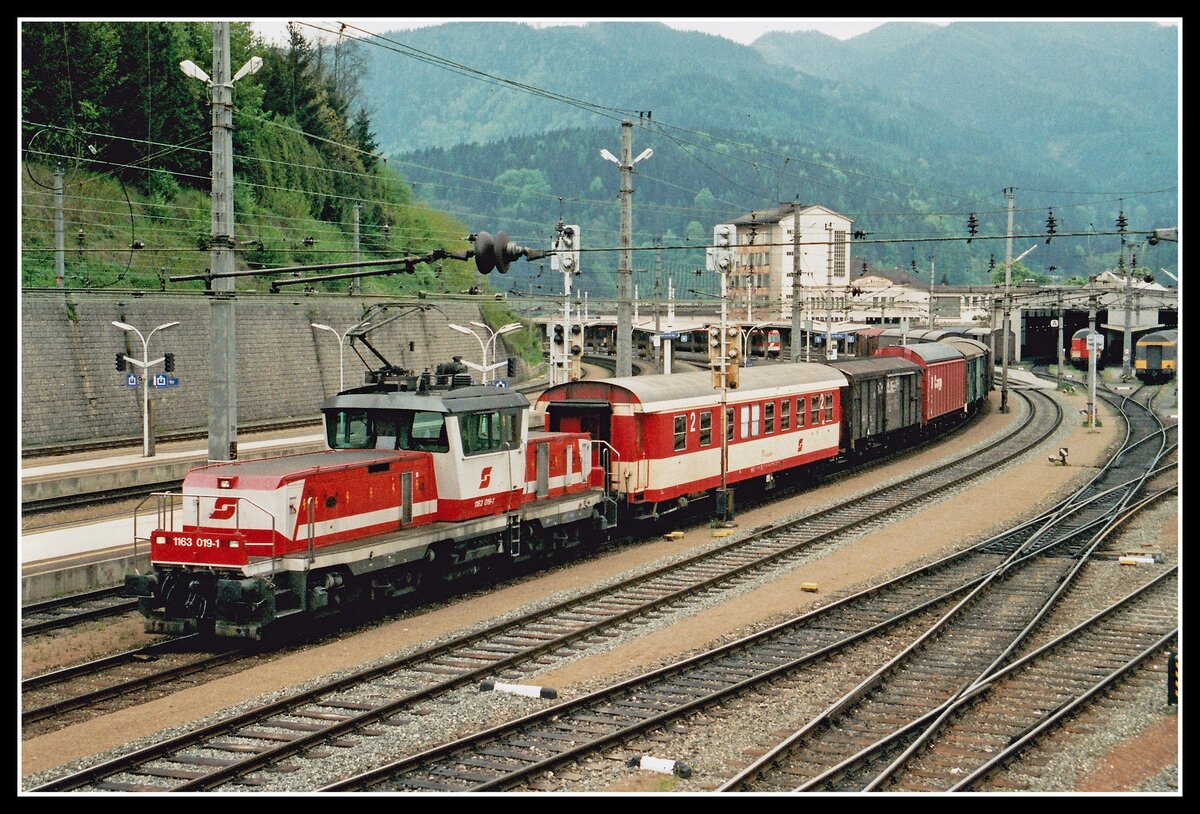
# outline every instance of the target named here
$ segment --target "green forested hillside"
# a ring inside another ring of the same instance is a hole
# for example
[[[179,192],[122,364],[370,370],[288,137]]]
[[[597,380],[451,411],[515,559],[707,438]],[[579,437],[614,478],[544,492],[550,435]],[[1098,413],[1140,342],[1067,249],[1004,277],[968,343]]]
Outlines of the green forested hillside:
[[[54,286],[54,170],[63,171],[63,211],[67,253],[65,273],[67,287],[196,288],[202,283],[169,284],[169,277],[204,272],[209,265],[211,224],[210,187],[211,115],[206,84],[183,75],[177,64],[186,58],[211,71],[213,36],[210,24],[177,22],[23,23],[21,28],[22,286]],[[296,28],[288,45],[274,48],[253,40],[247,24],[231,25],[231,65],[234,72],[254,54],[264,58],[261,70],[236,82],[234,93],[235,204],[238,269],[352,261],[354,206],[359,205],[360,249],[364,256],[418,255],[438,247],[465,248],[466,226],[415,201],[402,175],[376,156],[374,128],[358,90],[353,55],[314,45]],[[475,281],[466,264],[448,260],[439,266],[417,266],[416,273],[366,279],[363,291],[458,290]],[[266,289],[266,278],[250,277],[239,282],[240,288]],[[347,281],[315,284],[323,290],[346,290]]]
[[[590,247],[617,246],[619,173],[597,153],[620,150],[620,118],[635,121],[634,153],[651,146],[655,157],[636,169],[634,207],[635,268],[652,268],[654,239],[665,245],[704,245],[713,224],[796,199],[841,211],[882,244],[858,243],[854,255],[878,264],[927,266],[933,257],[950,282],[984,282],[992,254],[1004,255],[1001,242],[917,243],[965,234],[966,215],[977,211],[985,236],[1004,233],[1004,187],[1017,189],[1015,232],[1041,233],[1052,208],[1062,233],[1097,234],[1040,246],[1037,265],[1075,276],[1115,264],[1119,240],[1103,237],[1123,210],[1133,231],[1177,222],[1177,29],[1137,24],[891,24],[845,42],[810,33],[768,35],[752,47],[646,22],[540,28],[508,23],[459,23],[394,34],[366,49],[364,79],[381,143],[395,151],[418,196],[457,213],[476,229],[502,229],[547,246],[555,221],[579,222]],[[593,291],[611,291],[616,257],[607,251],[587,258],[598,273]],[[664,251],[664,262],[688,271],[702,264],[701,251]],[[507,283],[518,290],[534,290],[537,271],[518,271]],[[1159,265],[1174,263],[1173,248],[1161,247]],[[1132,43],[1138,55],[1116,59]]]

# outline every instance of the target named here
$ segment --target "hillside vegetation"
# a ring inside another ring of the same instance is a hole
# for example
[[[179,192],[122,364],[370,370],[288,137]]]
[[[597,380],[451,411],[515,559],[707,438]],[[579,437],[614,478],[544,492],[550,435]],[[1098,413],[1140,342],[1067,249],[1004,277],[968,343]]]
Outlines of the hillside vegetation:
[[[54,170],[62,170],[67,287],[202,288],[203,282],[171,283],[170,277],[205,273],[209,264],[212,232],[210,194],[211,116],[206,85],[182,74],[177,63],[186,58],[206,66],[212,59],[211,25],[179,22],[23,23],[22,28],[22,286],[54,286]],[[352,45],[343,54],[309,43],[297,28],[286,47],[269,47],[253,39],[246,24],[232,24],[232,69],[261,54],[264,67],[235,83],[234,143],[237,268],[248,270],[353,261],[354,206],[359,205],[359,246],[363,258],[422,255],[434,248],[465,249],[466,227],[458,220],[415,201],[402,175],[378,156],[371,122],[361,101]],[[417,265],[415,273],[365,278],[364,293],[459,292],[475,283],[477,275],[466,262]],[[268,290],[268,277],[252,276],[238,280],[239,289]],[[315,290],[346,291],[348,280],[312,284]]]

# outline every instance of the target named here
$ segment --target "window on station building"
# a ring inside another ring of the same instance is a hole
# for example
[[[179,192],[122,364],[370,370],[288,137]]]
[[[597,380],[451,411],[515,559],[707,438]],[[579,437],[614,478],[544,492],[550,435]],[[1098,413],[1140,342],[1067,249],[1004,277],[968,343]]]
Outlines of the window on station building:
[[[687,415],[676,415],[674,418],[674,450],[677,451],[685,450],[687,445]]]
[[[780,406],[780,432],[787,431],[790,429],[790,417],[791,399],[781,401]]]
[[[712,439],[712,413],[709,411],[699,413],[699,445],[702,447],[710,446]]]
[[[763,405],[764,414],[764,434],[770,434],[774,433],[775,415],[775,402],[768,402]]]

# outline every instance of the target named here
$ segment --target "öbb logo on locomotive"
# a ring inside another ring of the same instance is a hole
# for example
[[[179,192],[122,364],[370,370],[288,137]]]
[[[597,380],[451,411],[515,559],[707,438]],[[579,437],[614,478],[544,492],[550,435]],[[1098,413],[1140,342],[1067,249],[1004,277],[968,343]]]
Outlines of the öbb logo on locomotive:
[[[209,519],[218,520],[226,520],[231,519],[234,515],[238,506],[238,502],[236,498],[220,497],[214,501],[214,509],[209,515]]]
[[[391,374],[333,396],[323,406],[326,448],[320,452],[202,466],[187,473],[181,493],[161,498],[183,508],[158,514],[172,525],[150,533],[151,569],[126,577],[126,593],[137,597],[147,630],[158,632],[212,631],[219,635],[258,638],[282,621],[328,615],[354,604],[446,587],[466,575],[501,571],[511,562],[537,565],[565,549],[594,549],[613,540],[637,536],[641,525],[679,510],[700,511],[719,489],[759,490],[793,474],[818,474],[831,463],[879,446],[906,446],[986,403],[992,384],[990,350],[970,339],[879,348],[871,356],[819,363],[781,363],[745,368],[737,393],[713,390],[708,371],[567,382],[546,389],[531,408],[544,414],[544,431],[529,430],[530,401],[516,391],[454,381],[438,386],[420,377]]]

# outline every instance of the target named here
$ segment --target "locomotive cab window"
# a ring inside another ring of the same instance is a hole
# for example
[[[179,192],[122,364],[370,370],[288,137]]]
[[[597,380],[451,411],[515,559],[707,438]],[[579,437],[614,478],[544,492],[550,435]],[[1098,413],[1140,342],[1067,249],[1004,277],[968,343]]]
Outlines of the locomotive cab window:
[[[327,412],[326,425],[328,446],[332,449],[394,449],[445,452],[449,450],[443,415],[439,413],[406,410],[387,410],[347,409]]]
[[[520,432],[519,413],[515,411],[493,411],[459,415],[459,424],[464,455],[470,455],[515,449],[519,446]]]
[[[687,415],[676,415],[674,418],[674,450],[677,451],[685,450],[687,446]]]

